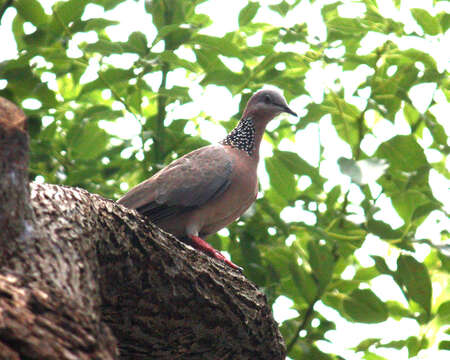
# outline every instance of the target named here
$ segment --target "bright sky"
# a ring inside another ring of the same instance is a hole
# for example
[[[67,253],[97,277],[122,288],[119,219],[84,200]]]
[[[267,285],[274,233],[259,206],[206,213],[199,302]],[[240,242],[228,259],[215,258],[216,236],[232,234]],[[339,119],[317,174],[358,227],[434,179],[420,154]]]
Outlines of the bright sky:
[[[362,212],[358,205],[364,197],[358,187],[350,182],[348,177],[340,173],[337,163],[339,156],[351,158],[351,149],[336,133],[329,116],[325,116],[319,123],[311,124],[296,134],[295,143],[286,139],[281,142],[279,149],[296,152],[312,165],[317,166],[319,158],[319,140],[324,148],[323,159],[320,169],[321,174],[328,179],[324,189],[329,190],[337,184],[350,191],[349,199],[356,214],[353,220],[362,220]],[[217,142],[225,136],[224,128],[204,118],[208,116],[217,121],[229,119],[237,111],[240,97],[231,95],[226,88],[210,85],[204,89],[198,85],[200,78],[186,75],[183,70],[177,70],[169,75],[168,85],[188,86],[194,102],[181,106],[170,106],[166,123],[178,118],[189,118],[200,114],[204,120],[199,120],[201,136],[212,142]],[[415,321],[404,319],[398,322],[391,319],[381,324],[370,325],[347,322],[334,310],[319,302],[315,310],[336,323],[337,329],[327,333],[328,342],[323,341],[316,344],[324,351],[338,354],[349,360],[358,360],[362,358],[362,353],[356,354],[349,349],[368,337],[378,337],[398,340],[413,336],[418,336],[421,330]],[[324,69],[314,63],[306,78],[306,88],[309,93],[293,100],[289,106],[302,116],[306,114],[305,106],[312,101],[321,103],[325,89],[335,87],[334,82],[337,77],[346,89],[346,101],[364,109],[366,93],[361,92],[356,96],[352,96],[353,89],[371,73],[367,66],[361,66],[351,72],[343,72],[334,64]],[[142,31],[151,42],[157,34],[150,17],[142,9],[143,1],[130,1],[105,14],[100,6],[88,5],[83,18],[104,17],[120,21],[120,25],[109,27],[107,31],[112,40],[125,42],[132,31]],[[401,40],[377,34],[369,34],[362,42],[361,53],[368,53],[381,44],[388,38],[396,42],[402,49],[412,47],[425,51],[434,57],[440,70],[449,69],[450,32],[443,36],[429,37],[424,42],[411,37]],[[262,6],[254,20],[278,25],[289,26],[299,23],[307,23],[311,40],[315,36],[322,40],[325,36],[325,28],[320,16],[320,0],[311,5],[304,1],[302,5],[283,18]],[[196,11],[210,15],[214,24],[201,32],[218,36],[237,29],[237,13],[246,4],[246,0],[211,0],[198,6]],[[408,9],[416,7],[424,8],[433,14],[444,10],[450,13],[450,3],[439,2],[433,10],[431,0],[403,0],[401,10],[396,9],[389,0],[378,0],[380,10],[383,15],[405,23],[407,32],[423,32],[409,14]],[[433,96],[437,103],[430,110],[450,135],[450,123],[448,119],[450,107],[441,91],[434,92],[435,88],[430,83],[413,87],[409,94],[419,112],[427,108]],[[374,135],[366,136],[362,144],[362,150],[371,156],[380,143],[398,134],[409,134],[410,130],[403,116],[399,114],[393,123],[372,117]],[[362,247],[355,255],[363,266],[373,266],[373,261],[368,254],[383,256],[393,269],[399,252],[374,236],[369,236]],[[417,238],[427,238],[435,242],[440,242],[440,230],[450,231],[450,220],[441,212],[435,210],[417,231]],[[142,147],[139,138],[140,124],[132,115],[117,120],[117,125],[102,121],[101,126],[111,133],[132,139],[136,148]],[[4,16],[0,29],[1,61],[15,57],[17,52],[10,29],[15,10],[10,8]],[[379,276],[371,282],[371,289],[383,300],[395,300],[407,305],[402,294],[389,276]],[[445,204],[445,210],[450,213],[450,182],[432,169],[430,176],[430,183],[435,197]],[[382,209],[377,218],[386,222],[395,228],[404,224],[387,197],[381,195],[376,205]],[[287,221],[298,220],[314,225],[315,214],[302,208],[300,203],[295,208],[287,209],[280,215]],[[293,302],[281,296],[274,305],[274,315],[278,322],[297,315],[297,311],[289,309]],[[76,43],[83,41],[91,43],[97,40],[95,32],[76,35],[70,45],[69,55],[75,57],[81,55]],[[339,9],[341,17],[356,17],[364,11],[364,6],[347,0]],[[430,162],[441,161],[441,153],[429,148],[432,142],[431,134],[426,130],[421,143]],[[408,358],[407,350],[377,349],[376,353],[389,359],[403,360]],[[136,57],[128,55],[108,57],[107,62],[125,68],[130,67]],[[290,45],[277,44],[275,51],[293,51],[304,54],[308,49],[307,45],[298,43]],[[416,359],[444,359],[444,353],[431,349],[420,353]],[[81,82],[89,82],[95,78],[99,59],[93,59],[89,71],[82,77]],[[243,64],[237,59],[221,57],[225,64],[235,71],[239,71]],[[262,162],[259,172],[262,189],[268,189],[269,181]],[[427,245],[416,245],[417,257],[421,262],[430,251]],[[160,82],[160,74],[151,74],[144,79],[156,90]],[[191,60],[196,60],[190,49],[182,48],[176,51],[179,56]],[[267,142],[262,144],[261,153],[263,157],[270,156],[273,150]],[[297,121],[281,116],[269,124],[269,129],[275,129],[281,121]],[[367,172],[372,193],[380,193],[380,188]],[[247,42],[252,46],[261,43],[261,37],[255,35]],[[435,282],[432,293],[435,299],[443,290]],[[308,178],[301,178],[299,182],[300,189],[310,186]],[[349,266],[344,273],[345,278],[351,279],[355,270]],[[49,77],[45,79],[51,88],[56,89],[55,78]],[[54,0],[41,1],[48,13]],[[187,127],[187,132],[194,134],[198,131],[193,124]],[[32,101],[22,103],[24,107],[40,106]],[[25,31],[34,32],[33,25],[27,23]],[[263,5],[280,2],[267,0],[259,2]],[[6,81],[0,80],[0,89],[6,86]],[[122,104],[114,103],[115,108],[122,109]],[[337,49],[335,54],[328,54],[337,56],[342,49]],[[44,122],[49,123],[53,120],[49,116]],[[450,160],[447,159],[447,168],[450,168]],[[44,59],[36,59],[37,64]],[[112,96],[105,91],[104,96]]]

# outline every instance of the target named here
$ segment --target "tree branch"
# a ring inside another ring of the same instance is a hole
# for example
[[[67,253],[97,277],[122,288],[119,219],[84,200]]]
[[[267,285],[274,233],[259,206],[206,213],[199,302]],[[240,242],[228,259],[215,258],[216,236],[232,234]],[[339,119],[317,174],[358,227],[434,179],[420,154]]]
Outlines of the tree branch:
[[[100,313],[94,310],[100,306],[99,292],[84,252],[65,237],[59,237],[63,225],[66,233],[73,229],[68,229],[73,214],[68,213],[66,219],[53,212],[51,207],[47,207],[47,199],[40,194],[38,196],[42,205],[41,212],[48,214],[44,217],[39,216],[31,204],[27,172],[28,158],[28,137],[25,131],[25,114],[8,100],[0,98],[0,229],[0,326],[0,353],[9,359],[30,358],[63,359],[115,359],[119,354],[110,330],[100,320]]]
[[[157,102],[157,106],[156,129],[154,138],[155,163],[159,164],[163,163],[164,159],[164,153],[163,149],[164,139],[165,138],[164,133],[165,132],[164,125],[164,121],[166,117],[166,111],[167,99],[166,95],[161,94],[166,90],[166,85],[168,73],[170,68],[168,63],[162,63],[162,77],[160,86],[158,92]]]
[[[14,175],[7,171],[0,171],[0,214],[6,214],[11,230],[6,238],[4,230],[0,235],[0,314],[9,313],[0,320],[0,352],[19,356],[51,359],[88,358],[114,359],[119,355],[124,359],[174,359],[178,358],[201,359],[284,359],[285,350],[283,341],[264,294],[241,274],[183,243],[149,223],[136,212],[81,189],[54,185],[31,183],[31,200],[27,192],[26,161],[17,162],[14,153],[27,154],[27,146],[3,146],[12,143],[17,131],[26,140],[22,121],[7,121],[21,126],[17,129],[0,131],[0,153],[1,169],[14,169]],[[8,190],[7,186],[13,185],[13,178],[18,185]],[[24,224],[22,214],[30,214]],[[20,119],[24,119],[23,113],[18,112]],[[4,117],[0,111],[1,126]],[[10,201],[14,197],[23,201]]]
[[[304,317],[302,321],[297,329],[294,336],[288,344],[286,352],[288,355],[298,340],[300,336],[300,332],[307,327],[311,319],[311,318],[314,313],[314,308],[315,304],[318,300],[319,299],[315,299],[308,307]]]

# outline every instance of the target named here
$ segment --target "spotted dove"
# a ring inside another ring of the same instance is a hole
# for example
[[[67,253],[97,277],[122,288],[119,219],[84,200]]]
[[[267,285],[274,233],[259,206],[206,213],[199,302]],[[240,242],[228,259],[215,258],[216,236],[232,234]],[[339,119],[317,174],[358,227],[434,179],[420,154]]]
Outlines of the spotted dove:
[[[233,268],[240,269],[201,238],[215,233],[241,216],[256,199],[258,189],[257,170],[260,143],[267,123],[282,112],[297,116],[288,106],[283,96],[273,90],[261,90],[251,97],[237,126],[218,144],[203,147],[189,153],[174,161],[151,177],[133,188],[117,201],[121,204],[136,210],[164,230],[174,235],[181,240],[190,242],[193,246],[207,254],[223,261]]]

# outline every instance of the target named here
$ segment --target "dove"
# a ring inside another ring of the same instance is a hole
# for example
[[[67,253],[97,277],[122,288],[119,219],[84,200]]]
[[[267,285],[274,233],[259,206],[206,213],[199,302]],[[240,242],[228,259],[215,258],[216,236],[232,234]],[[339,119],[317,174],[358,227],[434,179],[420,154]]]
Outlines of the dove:
[[[237,220],[251,205],[256,199],[258,191],[257,169],[259,160],[259,148],[267,123],[282,112],[297,116],[288,106],[283,96],[274,90],[260,90],[250,98],[238,124],[224,139],[217,144],[202,147],[177,159],[148,179],[134,187],[117,201],[118,203],[136,210],[165,231],[172,234],[180,240],[187,242],[207,254],[224,262],[234,269],[241,269],[203,239]]]

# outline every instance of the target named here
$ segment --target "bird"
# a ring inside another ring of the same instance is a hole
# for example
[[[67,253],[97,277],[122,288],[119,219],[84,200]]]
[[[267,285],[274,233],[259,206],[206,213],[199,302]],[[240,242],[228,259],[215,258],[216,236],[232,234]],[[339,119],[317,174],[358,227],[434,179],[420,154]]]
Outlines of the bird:
[[[165,231],[212,257],[224,262],[232,268],[242,271],[240,267],[236,265],[203,239],[235,221],[247,210],[256,199],[258,190],[257,168],[259,160],[259,148],[266,126],[273,118],[282,113],[287,113],[297,117],[297,114],[289,108],[285,99],[280,93],[274,90],[262,89],[251,96],[236,127],[219,143],[202,147],[175,160],[148,179],[134,187],[118,200],[119,204],[135,210]]]

